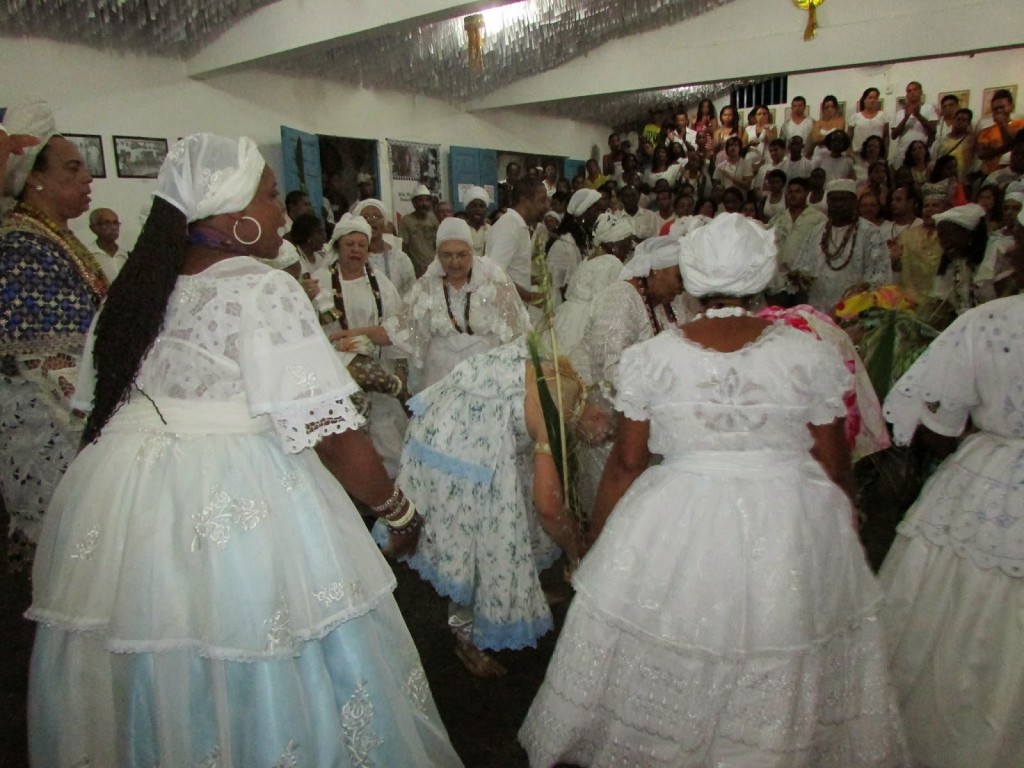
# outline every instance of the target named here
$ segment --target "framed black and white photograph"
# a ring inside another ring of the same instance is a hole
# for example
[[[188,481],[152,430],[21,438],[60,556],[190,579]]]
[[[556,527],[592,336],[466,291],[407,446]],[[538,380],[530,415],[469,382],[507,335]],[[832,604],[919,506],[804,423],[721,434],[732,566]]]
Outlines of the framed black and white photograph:
[[[101,136],[84,134],[68,134],[64,133],[63,137],[76,146],[85,161],[89,174],[94,178],[106,178],[104,151]]]
[[[168,140],[160,138],[113,136],[113,140],[117,175],[122,178],[156,178],[163,161],[168,152]]]

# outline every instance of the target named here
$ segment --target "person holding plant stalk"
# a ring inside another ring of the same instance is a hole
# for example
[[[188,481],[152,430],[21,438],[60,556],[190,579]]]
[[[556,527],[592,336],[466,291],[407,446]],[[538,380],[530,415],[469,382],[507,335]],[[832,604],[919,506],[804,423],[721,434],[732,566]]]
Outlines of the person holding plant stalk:
[[[450,601],[448,622],[456,638],[456,654],[474,676],[497,677],[506,671],[487,651],[530,647],[554,625],[539,577],[540,572],[557,560],[561,548],[573,563],[579,558],[579,533],[565,503],[563,458],[573,442],[567,431],[587,442],[602,441],[608,430],[607,414],[588,405],[585,387],[564,357],[556,363],[540,362],[536,342],[521,339],[462,361],[449,375],[408,402],[413,414],[401,460],[397,483],[427,519],[416,552],[407,563]]]

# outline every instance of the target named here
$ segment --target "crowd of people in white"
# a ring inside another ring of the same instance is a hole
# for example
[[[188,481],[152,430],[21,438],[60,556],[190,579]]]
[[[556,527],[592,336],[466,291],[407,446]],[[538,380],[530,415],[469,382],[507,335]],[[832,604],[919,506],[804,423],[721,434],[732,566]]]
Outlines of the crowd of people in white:
[[[569,180],[552,163],[526,171],[511,163],[494,201],[481,186],[463,191],[458,214],[421,187],[399,222],[370,186],[328,229],[301,190],[278,199],[276,180],[251,141],[196,133],[175,145],[161,170],[152,211],[130,258],[117,250],[117,214],[95,208],[91,250],[67,229],[90,206],[88,171],[43,105],[9,109],[0,139],[5,194],[17,201],[0,226],[1,484],[13,542],[36,561],[32,618],[39,623],[28,704],[34,765],[459,765],[391,593],[395,579],[373,544],[406,561],[445,598],[457,656],[474,676],[506,675],[492,651],[530,646],[555,626],[539,573],[560,561],[576,592],[550,668],[519,736],[532,765],[757,766],[1024,766],[1024,630],[1024,384],[1024,125],[1007,90],[995,92],[981,121],[951,93],[932,105],[913,81],[895,113],[880,109],[878,88],[865,89],[848,121],[828,95],[814,119],[798,96],[781,126],[761,104],[748,114],[707,101],[636,132],[609,136],[609,152]],[[851,460],[888,447],[889,443],[926,435],[963,439],[924,487],[876,581],[860,550]],[[846,300],[890,286],[940,334],[879,403],[854,343],[834,320]],[[376,518],[371,538],[359,517]]]

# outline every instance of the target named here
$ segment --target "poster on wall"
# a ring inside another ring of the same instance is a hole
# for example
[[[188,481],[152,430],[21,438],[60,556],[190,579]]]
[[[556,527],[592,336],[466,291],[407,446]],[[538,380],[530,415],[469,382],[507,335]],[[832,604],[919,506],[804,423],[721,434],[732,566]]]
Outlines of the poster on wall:
[[[378,146],[376,140],[324,135],[319,135],[320,160],[323,183],[323,197],[330,204],[335,222],[356,203],[361,199],[369,197],[380,198],[381,188],[378,167]]]
[[[421,184],[425,185],[435,198],[442,198],[440,179],[440,146],[435,144],[425,144],[392,140],[388,139],[388,152],[391,165],[393,213],[397,219],[413,210],[411,199],[416,188]]]

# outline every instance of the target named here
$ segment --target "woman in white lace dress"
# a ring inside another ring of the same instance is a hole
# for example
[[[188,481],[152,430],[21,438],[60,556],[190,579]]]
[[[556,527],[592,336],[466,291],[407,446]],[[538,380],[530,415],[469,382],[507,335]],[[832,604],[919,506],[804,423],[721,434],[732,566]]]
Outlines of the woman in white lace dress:
[[[577,353],[589,318],[591,302],[603,289],[617,281],[624,261],[629,257],[635,232],[632,221],[629,217],[606,212],[601,215],[595,224],[594,243],[597,253],[580,264],[569,281],[564,302],[555,310],[554,329],[558,340],[560,352],[570,357],[576,363],[580,361]]]
[[[775,247],[771,233],[737,215],[723,215],[684,239],[682,268],[687,290],[705,301],[704,316],[625,351],[620,367],[616,402],[624,417],[601,487],[594,525],[601,534],[573,578],[576,594],[543,684],[519,734],[533,765],[637,766],[674,768],[807,766],[903,766],[899,717],[887,673],[876,610],[880,595],[852,525],[851,472],[842,433],[843,397],[853,381],[834,346],[783,324],[772,324],[747,314],[748,297],[761,292],[773,273]],[[650,453],[663,455],[663,463],[646,468]]]
[[[293,278],[250,257],[274,257],[283,216],[273,175],[252,142],[196,133],[175,145],[160,171],[153,207],[136,247],[90,332],[77,404],[91,410],[85,433],[86,445],[69,469],[47,513],[34,571],[34,600],[28,616],[39,623],[30,671],[29,738],[32,763],[39,766],[277,766],[459,765],[432,701],[417,653],[391,594],[396,582],[342,486],[391,522],[391,545],[400,552],[414,548],[421,519],[389,481],[348,398],[357,390],[321,331],[303,290]]]
[[[321,293],[331,301],[329,311],[321,315],[321,323],[328,334],[342,329],[377,325],[400,314],[404,305],[398,291],[386,275],[370,264],[368,258],[374,231],[362,216],[345,213],[335,227],[327,249],[336,257],[330,268],[330,289]],[[369,344],[358,344],[355,339],[338,341],[339,355],[368,397],[368,433],[390,477],[395,477],[408,420],[400,398],[406,390],[408,367],[405,353],[394,347],[379,348]]]
[[[456,636],[456,653],[472,674],[487,677],[504,674],[504,669],[487,651],[531,647],[554,626],[539,576],[564,550],[571,560],[578,559],[579,534],[564,508],[538,395],[536,371],[522,339],[464,360],[446,378],[417,395],[408,403],[415,415],[410,424],[397,482],[428,518],[418,550],[408,563],[443,596],[449,598],[448,624]],[[587,409],[585,387],[564,362],[562,384],[565,420],[582,438],[603,437],[605,416]],[[551,377],[553,366],[544,363],[545,376]]]
[[[673,303],[682,293],[682,281],[679,268],[681,240],[673,235],[646,239],[638,245],[632,259],[620,270],[619,279],[602,290],[591,304],[588,322],[581,343],[570,356],[584,381],[593,389],[594,402],[606,405],[609,411],[614,394],[614,382],[623,352],[632,346],[655,336],[664,329],[675,327],[683,318],[677,317]],[[581,509],[588,514],[594,507],[598,484],[611,449],[611,442],[605,441],[594,445],[580,445],[578,452],[579,457],[577,485]]]
[[[973,427],[954,453],[935,472],[898,528],[898,536],[879,573],[887,600],[881,617],[890,636],[891,662],[914,764],[937,768],[1019,768],[1024,765],[1024,664],[1024,396],[1024,295],[990,301],[961,315],[924,353],[893,388],[885,403],[885,417],[893,424],[895,441],[906,445],[918,431],[949,442]]]
[[[472,250],[472,233],[464,220],[451,217],[442,221],[436,236],[437,256],[406,297],[402,313],[381,325],[342,331],[339,338],[365,334],[376,344],[382,346],[393,344],[408,355],[410,363],[410,388],[415,392],[442,380],[460,361],[524,335],[530,330],[529,316],[513,285],[502,270],[487,259],[475,257]]]

